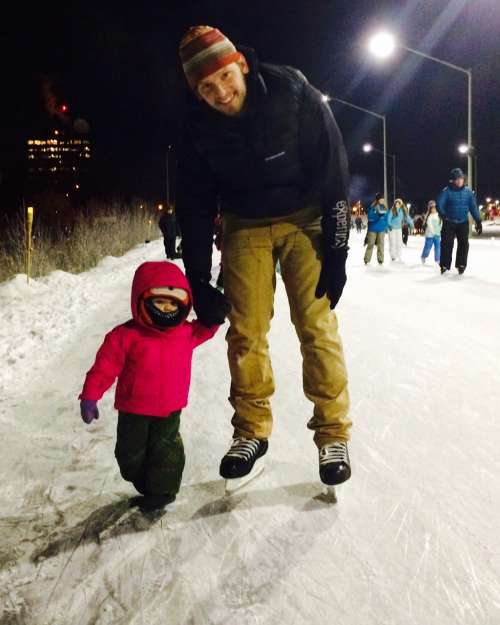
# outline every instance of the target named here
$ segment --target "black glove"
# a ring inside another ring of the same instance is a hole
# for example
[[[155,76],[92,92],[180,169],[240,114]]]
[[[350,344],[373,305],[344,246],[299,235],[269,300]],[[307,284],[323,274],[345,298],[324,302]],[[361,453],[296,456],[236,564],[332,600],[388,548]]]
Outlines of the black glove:
[[[231,310],[231,306],[228,299],[218,290],[211,286],[209,282],[199,279],[189,280],[193,296],[193,306],[196,314],[200,322],[206,326],[219,325],[224,323],[225,318]]]
[[[324,253],[321,272],[315,294],[316,298],[321,298],[326,294],[330,301],[330,308],[334,309],[341,297],[346,281],[346,274],[345,267],[348,250],[348,246],[340,248],[327,248]]]
[[[482,233],[482,225],[481,221],[476,221],[475,224],[475,230],[478,235],[481,235]]]

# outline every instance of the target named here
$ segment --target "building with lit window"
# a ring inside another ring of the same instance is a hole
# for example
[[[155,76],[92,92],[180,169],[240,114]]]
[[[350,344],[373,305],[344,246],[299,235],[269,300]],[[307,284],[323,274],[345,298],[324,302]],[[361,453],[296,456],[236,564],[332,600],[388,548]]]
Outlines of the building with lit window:
[[[28,172],[31,183],[37,188],[49,188],[67,193],[79,189],[88,172],[91,155],[91,145],[89,139],[84,136],[68,135],[60,130],[54,130],[51,137],[27,139]]]

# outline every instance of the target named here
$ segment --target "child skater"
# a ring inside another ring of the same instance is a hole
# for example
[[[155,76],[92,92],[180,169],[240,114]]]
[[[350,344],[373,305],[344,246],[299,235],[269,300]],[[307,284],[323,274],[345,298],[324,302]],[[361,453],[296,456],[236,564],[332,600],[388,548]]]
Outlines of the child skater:
[[[158,510],[174,501],[179,490],[185,461],[183,445],[179,430],[181,409],[186,407],[190,382],[192,353],[194,348],[214,336],[219,326],[204,327],[199,321],[187,322],[187,317],[192,305],[191,289],[185,276],[174,263],[164,262],[146,262],[139,266],[134,275],[131,297],[132,319],[116,327],[107,334],[86,377],[79,399],[82,419],[88,424],[99,417],[97,403],[118,377],[114,406],[118,411],[117,439],[115,453],[122,477],[132,483],[141,496],[130,501],[145,512]]]

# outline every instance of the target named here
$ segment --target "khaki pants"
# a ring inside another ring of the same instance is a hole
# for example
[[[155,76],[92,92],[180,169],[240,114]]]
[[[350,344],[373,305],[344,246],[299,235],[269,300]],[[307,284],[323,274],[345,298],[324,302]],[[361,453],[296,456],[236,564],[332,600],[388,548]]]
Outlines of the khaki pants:
[[[364,260],[365,264],[369,263],[371,259],[374,246],[376,243],[377,249],[377,260],[381,265],[384,261],[384,254],[385,232],[367,232],[367,244],[366,251],[364,256]]]
[[[230,401],[235,411],[232,421],[236,436],[262,438],[269,438],[272,427],[270,398],[274,391],[274,382],[267,337],[273,312],[274,295],[276,283],[276,265],[278,261],[289,301],[291,317],[300,342],[303,361],[303,386],[306,397],[315,405],[313,415],[307,426],[315,432],[314,439],[318,447],[330,442],[348,440],[351,423],[348,417],[349,401],[346,370],[336,315],[330,310],[327,296],[317,300],[315,293],[321,267],[321,224],[317,208],[308,208],[284,217],[249,220],[225,214],[223,228],[223,257],[225,293],[231,302],[230,327],[227,335],[229,364],[231,375]]]

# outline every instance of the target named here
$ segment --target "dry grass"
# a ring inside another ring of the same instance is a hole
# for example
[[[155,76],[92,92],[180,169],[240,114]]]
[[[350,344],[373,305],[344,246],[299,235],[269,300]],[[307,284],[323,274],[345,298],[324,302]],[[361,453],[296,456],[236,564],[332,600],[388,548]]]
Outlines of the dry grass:
[[[159,234],[156,224],[156,216],[146,209],[132,209],[118,205],[94,209],[91,215],[79,214],[70,228],[49,228],[37,222],[35,217],[32,245],[32,277],[44,276],[56,269],[74,273],[85,271],[93,267],[105,256],[121,256],[136,245],[151,237],[156,238]],[[0,282],[20,273],[25,273],[25,237],[23,223],[15,223],[7,227],[2,236],[0,247]]]

